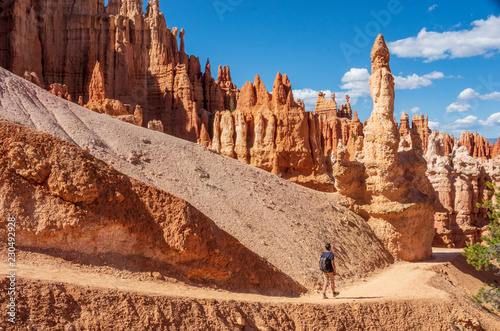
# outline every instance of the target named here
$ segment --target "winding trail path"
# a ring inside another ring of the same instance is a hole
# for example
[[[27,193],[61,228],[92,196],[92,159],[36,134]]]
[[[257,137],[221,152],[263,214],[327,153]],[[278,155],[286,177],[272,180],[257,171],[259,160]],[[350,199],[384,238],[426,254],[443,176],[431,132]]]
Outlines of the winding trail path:
[[[17,277],[44,281],[68,283],[76,286],[112,289],[127,292],[135,292],[148,295],[201,299],[232,300],[254,302],[335,304],[356,301],[374,301],[420,299],[446,299],[449,295],[445,292],[427,285],[427,283],[436,273],[429,269],[433,266],[452,261],[461,254],[462,249],[446,249],[434,248],[432,260],[417,263],[399,262],[366,279],[359,282],[348,288],[338,288],[341,294],[335,299],[324,300],[319,293],[309,293],[298,298],[267,296],[262,295],[230,292],[217,289],[205,288],[190,286],[180,282],[174,282],[150,280],[127,279],[117,276],[84,270],[68,262],[52,257],[41,260],[32,257],[17,264]],[[0,273],[7,274],[7,264],[3,262],[0,266]],[[54,263],[46,263],[50,261]]]

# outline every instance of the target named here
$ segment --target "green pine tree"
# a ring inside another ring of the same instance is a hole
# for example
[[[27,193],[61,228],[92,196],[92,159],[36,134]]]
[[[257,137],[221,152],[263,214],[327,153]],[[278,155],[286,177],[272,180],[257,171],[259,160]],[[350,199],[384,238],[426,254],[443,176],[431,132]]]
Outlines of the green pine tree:
[[[476,268],[476,270],[500,270],[500,186],[489,182],[486,184],[490,190],[490,195],[492,194],[497,198],[494,204],[493,199],[484,199],[482,204],[478,203],[478,207],[488,208],[487,214],[491,221],[488,227],[489,235],[481,238],[484,243],[477,243],[473,245],[468,243],[463,253],[467,258],[467,262]],[[478,303],[491,303],[496,310],[500,312],[500,286],[491,283],[488,287],[485,283],[485,287],[481,288],[477,295],[473,297]]]

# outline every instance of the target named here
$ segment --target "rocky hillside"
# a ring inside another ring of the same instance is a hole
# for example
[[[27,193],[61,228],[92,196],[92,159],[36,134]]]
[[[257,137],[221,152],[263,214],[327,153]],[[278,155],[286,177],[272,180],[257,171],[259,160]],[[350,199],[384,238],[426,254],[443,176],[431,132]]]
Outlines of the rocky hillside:
[[[145,14],[142,0],[110,0],[105,7],[105,0],[77,0],[72,2],[45,0],[35,2],[28,0],[6,0],[0,4],[0,66],[22,76],[26,72],[48,90],[53,83],[66,85],[67,93],[75,102],[82,96],[82,103],[87,103],[91,95],[89,87],[94,69],[99,61],[102,66],[105,79],[105,98],[130,105],[133,110],[138,104],[144,111],[144,125],[154,119],[163,121],[165,132],[195,142],[200,136],[203,124],[198,113],[203,107],[208,114],[224,108],[224,84],[215,84],[208,60],[203,74],[198,57],[186,55],[184,42],[185,30],[176,28],[168,28],[163,15],[159,10],[159,0],[149,2]]]
[[[81,253],[90,257],[100,256],[105,259],[111,256],[123,260],[122,264],[126,268],[140,267],[145,270],[155,264],[159,265],[162,273],[170,277],[214,283],[218,286],[236,291],[250,291],[273,294],[296,294],[306,290],[289,277],[249,250],[184,200],[125,176],[72,144],[50,135],[23,126],[0,121],[0,170],[0,209],[1,241],[6,242],[6,220],[13,215],[16,219],[16,243],[18,248],[27,248],[47,251],[52,255],[67,253]],[[127,264],[129,259],[138,261]]]
[[[0,68],[0,118],[55,135],[88,150],[90,154],[104,161],[128,176],[165,191],[187,201],[248,248],[309,289],[317,288],[321,281],[321,275],[317,266],[318,255],[326,241],[332,242],[336,254],[341,282],[354,280],[390,263],[392,258],[363,219],[338,203],[338,195],[319,192],[296,185],[267,172],[213,152],[203,146],[117,120],[109,116],[99,114],[57,97],[29,82],[5,70]]]

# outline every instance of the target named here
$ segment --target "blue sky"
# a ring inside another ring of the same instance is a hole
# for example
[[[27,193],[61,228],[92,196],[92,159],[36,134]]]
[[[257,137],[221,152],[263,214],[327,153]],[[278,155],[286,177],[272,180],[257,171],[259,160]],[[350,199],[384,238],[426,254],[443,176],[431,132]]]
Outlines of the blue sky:
[[[194,0],[160,0],[160,9],[164,13],[168,27],[185,28],[186,52],[200,57],[203,67],[208,56],[215,74],[217,65],[229,65],[234,83],[241,88],[246,81],[253,81],[255,74],[259,74],[270,91],[277,71],[288,74],[295,92],[293,96],[305,99],[308,110],[313,110],[318,90],[337,93],[337,102],[343,102],[346,92],[351,96],[351,103],[363,122],[370,114],[373,104],[369,95],[370,51],[377,34],[382,32],[391,51],[391,67],[396,83],[395,115],[398,121],[403,110],[411,116],[421,112],[428,114],[433,128],[456,134],[465,130],[476,131],[488,138],[500,137],[500,0],[461,1],[392,0],[376,1]]]

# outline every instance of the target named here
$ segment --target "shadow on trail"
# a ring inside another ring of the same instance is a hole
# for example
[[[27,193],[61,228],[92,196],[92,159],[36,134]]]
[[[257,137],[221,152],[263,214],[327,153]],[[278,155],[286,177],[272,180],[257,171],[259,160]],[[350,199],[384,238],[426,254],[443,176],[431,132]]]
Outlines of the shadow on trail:
[[[499,285],[500,275],[497,275],[495,270],[486,271],[483,269],[478,271],[471,265],[467,263],[465,255],[459,258],[455,259],[451,264],[463,273],[474,277],[482,282],[482,283]]]
[[[433,252],[431,259],[420,261],[413,262],[416,263],[436,263],[451,262],[458,258],[458,257],[462,256],[461,251],[452,251],[448,252]]]

